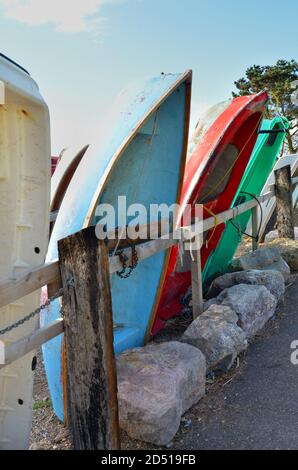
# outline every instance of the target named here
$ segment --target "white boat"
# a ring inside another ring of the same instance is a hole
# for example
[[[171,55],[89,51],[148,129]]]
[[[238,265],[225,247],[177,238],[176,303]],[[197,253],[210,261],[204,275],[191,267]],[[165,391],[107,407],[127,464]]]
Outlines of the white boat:
[[[298,155],[295,154],[291,155],[287,155],[279,158],[267,180],[262,192],[263,195],[268,192],[270,188],[270,185],[274,184],[275,182],[274,172],[278,169],[283,167],[287,165],[291,165],[291,173],[292,177],[298,176]],[[273,197],[268,200],[262,203],[261,204],[261,208],[258,209],[258,220],[262,222],[259,230],[259,239],[262,240],[263,239],[268,225],[274,213],[276,205],[276,199],[277,198]],[[298,185],[296,185],[293,190],[292,195],[293,207],[295,207],[297,203],[298,197]],[[247,233],[251,234],[251,220],[250,220],[247,227]]]
[[[0,54],[0,263],[0,280],[14,277],[44,263],[48,242],[50,191],[50,129],[48,108],[39,92],[37,84],[23,68],[4,56]],[[0,369],[0,449],[24,449],[28,447],[32,418],[33,396],[33,374],[36,364],[36,355],[33,351],[10,365]],[[0,330],[5,329],[38,307],[40,300],[40,292],[38,291],[19,300],[0,310]],[[11,343],[36,329],[39,324],[39,316],[8,332],[0,335],[0,339],[6,343]]]

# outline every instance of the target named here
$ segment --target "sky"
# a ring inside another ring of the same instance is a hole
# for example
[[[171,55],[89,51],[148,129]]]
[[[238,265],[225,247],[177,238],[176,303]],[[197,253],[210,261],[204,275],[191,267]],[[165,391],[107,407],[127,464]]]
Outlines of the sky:
[[[11,0],[0,0],[0,51],[25,67],[36,81],[50,109],[51,125],[52,155],[56,155],[65,147],[79,148],[90,142],[119,92],[137,77],[152,77],[164,72],[182,72],[188,69],[193,69],[192,106],[191,128],[209,106],[231,97],[234,81],[243,76],[247,67],[254,64],[271,65],[279,59],[298,59],[298,0],[283,0],[282,4],[277,0],[251,0],[247,3],[234,0]]]

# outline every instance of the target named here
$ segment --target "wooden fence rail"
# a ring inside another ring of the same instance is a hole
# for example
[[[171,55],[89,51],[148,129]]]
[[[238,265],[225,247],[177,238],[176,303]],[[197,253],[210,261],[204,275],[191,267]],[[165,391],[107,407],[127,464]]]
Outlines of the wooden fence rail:
[[[58,260],[51,263],[38,267],[15,279],[10,279],[0,282],[0,308],[1,308],[37,290],[46,285],[51,287],[51,292],[53,296],[62,286],[59,264]],[[138,259],[141,261],[161,251],[163,251],[177,244],[181,240],[188,240],[190,230],[197,235],[209,230],[215,226],[225,222],[247,211],[252,209],[258,205],[257,200],[252,200],[233,208],[225,211],[217,215],[216,220],[213,217],[206,219],[199,224],[178,229],[171,233],[162,237],[143,243],[137,247]],[[122,268],[122,265],[119,256],[114,256],[109,258],[110,275]],[[270,198],[274,193],[270,191],[258,198],[259,202],[263,202]],[[124,252],[129,258],[131,255],[131,251],[128,247]]]
[[[56,294],[62,287],[62,283],[60,269],[58,259],[54,262],[38,267],[23,275],[12,280],[0,281],[0,308],[1,308],[47,285],[51,296]],[[234,218],[239,215],[258,206],[258,201],[254,199],[216,215],[216,220],[212,217],[208,218],[196,225],[180,228],[169,234],[165,234],[160,238],[154,239],[141,244],[136,247],[139,262],[161,251],[163,251],[177,244],[180,240],[188,242],[190,230],[194,235],[199,235],[211,229],[215,226]],[[64,330],[63,320],[61,319],[55,323],[37,331],[8,346],[0,340],[0,368],[1,368],[24,355],[47,341],[60,334]],[[196,261],[192,268],[192,272],[195,277],[192,284],[194,298],[196,299],[194,313],[195,316],[202,312],[202,298],[200,278],[200,263]],[[109,259],[109,273],[112,274],[122,269],[122,265],[119,256],[111,256]],[[269,199],[275,194],[271,191],[257,198],[260,203]],[[130,259],[131,255],[131,248],[123,249],[125,255]],[[146,225],[146,233],[149,233],[149,229]],[[199,259],[199,255],[195,254],[197,260]],[[156,222],[152,225],[156,226]]]
[[[67,360],[68,420],[71,426],[75,449],[87,448],[92,449],[119,449],[119,434],[117,412],[116,379],[115,365],[113,353],[112,313],[110,287],[110,275],[123,268],[118,255],[111,255],[119,242],[129,260],[132,254],[126,240],[110,240],[108,235],[106,243],[96,239],[94,227],[90,227],[59,242],[59,259],[34,269],[18,278],[0,281],[0,308],[5,306],[47,285],[49,297],[59,293],[59,289],[63,288],[63,305],[66,319],[61,319],[24,337],[13,343],[6,343],[0,339],[0,369],[65,331],[66,352]],[[198,238],[203,233],[248,211],[252,210],[252,234],[256,235],[258,230],[257,211],[259,204],[268,200],[278,192],[274,184],[267,193],[202,221],[198,224],[176,229],[170,234],[162,231],[159,223],[141,226],[136,246],[138,260],[142,261],[181,242],[189,241],[189,233]],[[194,258],[191,266],[193,298],[193,311],[194,317],[202,313],[203,303],[200,258],[200,249],[193,251]],[[86,356],[78,357],[73,355],[79,337],[81,342],[86,343],[86,348],[80,348]],[[92,421],[92,430],[85,418],[91,405],[95,407]],[[91,381],[101,391],[96,398],[91,395]],[[71,288],[65,282],[70,275],[74,279],[75,287]],[[87,268],[97,274],[94,276],[81,276]],[[253,238],[253,249],[258,248],[257,240]],[[91,361],[92,365],[86,372],[86,363]],[[100,415],[96,414],[95,408],[104,410]],[[298,178],[292,178],[292,184],[298,184]],[[79,381],[84,375],[84,385]],[[91,299],[97,304],[91,306]],[[153,239],[148,240],[148,233]]]

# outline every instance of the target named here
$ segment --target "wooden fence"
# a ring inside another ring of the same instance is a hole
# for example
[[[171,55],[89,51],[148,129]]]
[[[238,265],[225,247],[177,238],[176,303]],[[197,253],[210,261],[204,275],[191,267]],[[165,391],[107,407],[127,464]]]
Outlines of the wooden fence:
[[[123,268],[118,255],[109,256],[115,246],[115,240],[101,241],[96,238],[93,226],[59,241],[59,260],[39,267],[13,280],[9,279],[0,282],[0,308],[5,306],[47,285],[49,298],[63,288],[63,303],[64,319],[60,318],[50,325],[39,329],[13,343],[6,343],[0,340],[0,368],[4,367],[48,341],[64,332],[67,370],[67,410],[67,420],[71,433],[75,449],[120,449],[117,396],[117,384],[113,345],[112,307],[110,287],[110,275]],[[189,229],[198,236],[218,225],[232,219],[245,212],[252,211],[253,251],[259,246],[256,237],[258,229],[257,211],[258,205],[276,195],[278,208],[286,212],[286,220],[293,225],[292,219],[291,184],[298,184],[298,178],[290,179],[289,167],[284,167],[277,171],[276,177],[279,187],[272,185],[267,193],[216,215],[216,219],[211,217],[194,226],[180,228],[167,235],[146,241],[141,238],[159,229],[156,223],[149,226],[144,226],[139,230],[140,238],[137,242],[136,249],[139,262],[182,241],[189,241]],[[196,318],[203,310],[203,304],[200,249],[193,251],[193,259],[191,264],[193,307],[193,314]],[[126,258],[131,259],[131,249],[121,240]],[[75,349],[79,341],[85,348]],[[73,281],[71,287],[68,282],[70,278]],[[91,272],[95,275],[85,275]],[[84,381],[79,379],[84,376]]]

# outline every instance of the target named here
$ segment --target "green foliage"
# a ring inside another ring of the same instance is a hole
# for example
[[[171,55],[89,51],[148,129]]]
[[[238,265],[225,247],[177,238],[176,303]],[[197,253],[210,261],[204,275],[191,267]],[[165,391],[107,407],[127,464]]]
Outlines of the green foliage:
[[[48,400],[39,400],[35,401],[33,408],[33,410],[38,410],[40,409],[52,407],[52,403],[50,399],[46,399]]]
[[[293,84],[298,78],[298,63],[294,60],[287,61],[285,60],[278,60],[275,65],[254,65],[248,68],[245,73],[245,77],[241,78],[234,83],[238,91],[233,93],[233,97],[254,94],[266,89],[269,93],[271,98],[271,104],[269,105],[267,117],[271,118],[279,113],[286,117],[290,122],[290,128],[287,134],[287,142],[290,153],[294,153],[298,151],[298,129],[297,125],[298,113],[298,106],[294,104],[292,98],[294,90]]]

